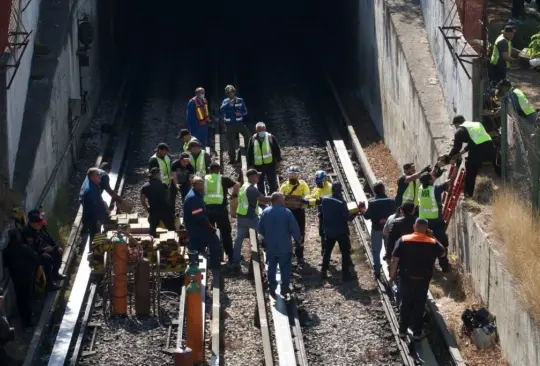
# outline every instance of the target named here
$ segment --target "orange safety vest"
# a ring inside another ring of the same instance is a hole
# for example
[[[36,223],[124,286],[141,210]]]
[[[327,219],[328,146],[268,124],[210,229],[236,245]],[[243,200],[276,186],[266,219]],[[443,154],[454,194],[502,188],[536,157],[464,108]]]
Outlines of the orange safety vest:
[[[200,98],[194,97],[191,99],[194,101],[196,113],[199,124],[203,126],[207,124],[206,123],[210,121],[210,118],[208,108],[208,103],[206,98],[202,98],[202,104],[199,99]]]

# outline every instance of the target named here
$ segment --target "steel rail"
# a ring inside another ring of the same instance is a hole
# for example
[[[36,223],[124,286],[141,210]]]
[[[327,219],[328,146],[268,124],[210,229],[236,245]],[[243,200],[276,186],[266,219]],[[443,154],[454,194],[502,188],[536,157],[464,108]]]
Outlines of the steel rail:
[[[346,128],[355,154],[361,166],[369,186],[372,188],[376,181],[375,175],[364,152],[359,140],[356,135],[354,128],[336,89],[328,73],[324,71],[325,77],[331,92],[335,100],[342,118],[339,122]],[[428,290],[428,298],[427,305],[430,312],[435,321],[437,328],[443,339],[450,355],[453,365],[458,366],[465,366],[465,362],[462,357],[454,338],[450,332],[445,321],[441,314],[431,293]],[[431,348],[428,341],[424,338],[419,342],[415,342],[417,345],[417,352],[421,358],[430,359]],[[388,282],[389,274],[386,266],[382,266],[384,279]],[[381,262],[386,253],[384,245],[381,252]]]
[[[53,311],[61,296],[60,291],[52,293],[49,293],[42,307],[40,318],[36,327],[32,338],[29,345],[23,362],[23,366],[33,366],[40,351],[42,343],[51,319]],[[78,240],[82,227],[82,205],[80,205],[71,228],[66,247],[63,254],[61,267],[58,272],[68,275],[68,272],[76,253],[76,247],[78,247]],[[123,102],[131,92],[132,88],[128,87],[128,83],[131,79],[132,71],[130,68],[126,73],[118,93],[120,96],[119,100],[112,115],[112,120],[116,122],[120,120],[124,109],[124,103]],[[102,141],[101,147],[95,162],[93,166],[97,167],[102,163],[106,152],[112,139],[108,133]]]

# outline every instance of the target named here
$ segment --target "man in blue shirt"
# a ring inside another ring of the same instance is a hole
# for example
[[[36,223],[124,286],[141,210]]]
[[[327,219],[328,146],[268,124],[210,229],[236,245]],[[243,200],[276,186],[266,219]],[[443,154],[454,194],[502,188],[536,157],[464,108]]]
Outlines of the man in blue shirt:
[[[324,252],[321,273],[323,279],[327,278],[327,272],[329,267],[331,255],[336,242],[338,242],[342,257],[342,277],[343,281],[347,281],[353,279],[350,273],[350,266],[352,262],[350,255],[350,243],[348,222],[353,220],[356,215],[350,215],[347,205],[342,196],[342,186],[340,182],[334,182],[332,185],[332,197],[323,197],[319,209],[322,215],[323,231],[325,235]]]
[[[95,168],[90,168],[87,173],[87,177],[89,182],[82,195],[82,201],[83,209],[82,222],[89,232],[90,240],[92,240],[95,234],[101,232],[101,226],[104,221],[107,220],[110,211],[101,196],[102,192],[100,186],[101,178],[99,169]]]
[[[203,253],[208,245],[211,268],[216,269],[220,267],[221,249],[219,239],[216,234],[216,228],[211,225],[205,204],[203,199],[204,191],[204,180],[197,176],[193,178],[191,189],[185,198],[183,208],[184,218],[184,222],[189,239],[189,249]]]
[[[363,214],[364,219],[371,220],[372,222],[371,239],[372,252],[374,263],[374,275],[378,280],[380,277],[381,261],[380,254],[383,243],[383,232],[384,226],[389,216],[395,213],[397,209],[395,201],[387,196],[385,190],[385,185],[381,182],[376,182],[372,188],[376,196],[368,201],[368,208]]]
[[[281,285],[280,292],[283,297],[287,298],[290,291],[289,287],[292,271],[292,259],[293,247],[291,237],[295,240],[296,243],[300,243],[301,236],[299,226],[291,211],[285,207],[285,196],[279,192],[274,192],[271,197],[271,202],[272,206],[265,209],[260,218],[257,228],[258,234],[264,238],[268,269],[268,278],[270,295],[275,297],[275,291],[277,287],[276,274],[278,264],[279,264],[281,275]]]
[[[110,179],[109,174],[111,170],[110,164],[104,161],[99,168],[100,181],[99,185],[101,192],[105,191],[111,196],[113,200],[119,202],[123,199],[116,193],[114,191],[110,186]],[[89,184],[89,179],[86,177],[81,187],[79,194],[79,199],[82,204],[82,196],[87,188]]]
[[[226,127],[226,134],[228,142],[228,152],[231,165],[236,162],[236,140],[239,134],[243,135],[245,147],[246,149],[250,138],[249,130],[244,123],[244,118],[247,114],[247,109],[243,99],[236,96],[236,89],[231,84],[225,87],[225,92],[227,96],[223,101],[220,110],[222,116]]]

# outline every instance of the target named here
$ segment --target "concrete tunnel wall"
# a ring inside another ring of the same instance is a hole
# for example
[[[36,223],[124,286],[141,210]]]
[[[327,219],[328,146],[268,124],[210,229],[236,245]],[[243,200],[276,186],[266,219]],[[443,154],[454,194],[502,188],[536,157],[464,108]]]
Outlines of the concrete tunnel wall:
[[[438,156],[448,152],[453,138],[453,129],[449,126],[450,116],[456,111],[472,118],[475,102],[472,81],[468,82],[461,65],[452,61],[435,35],[436,28],[445,8],[437,1],[422,0],[422,5],[399,0],[382,0],[366,1],[350,0],[356,2],[348,10],[355,9],[347,23],[356,27],[360,36],[355,39],[356,64],[358,72],[351,70],[350,75],[357,75],[359,81],[356,86],[375,125],[399,165],[413,160],[419,167],[434,162]],[[497,324],[503,356],[513,365],[540,365],[540,330],[520,303],[515,284],[504,267],[501,255],[470,213],[459,204],[448,231],[450,236],[450,251],[457,254],[464,267],[472,276],[475,290],[493,313],[497,316]],[[429,21],[423,22],[422,10]]]

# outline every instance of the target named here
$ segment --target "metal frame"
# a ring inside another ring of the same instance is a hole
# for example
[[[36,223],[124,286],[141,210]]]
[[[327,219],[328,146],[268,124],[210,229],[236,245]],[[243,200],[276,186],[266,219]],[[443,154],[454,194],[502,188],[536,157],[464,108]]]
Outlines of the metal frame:
[[[10,89],[19,68],[21,60],[25,53],[30,41],[30,37],[33,31],[27,32],[20,17],[20,5],[11,8],[11,18],[14,22],[16,30],[8,32],[8,42],[7,46],[10,57],[14,62],[12,64],[8,63],[2,67],[7,68],[15,69],[14,70],[6,86],[6,90]],[[16,50],[19,50],[19,54],[16,56]],[[22,36],[22,40],[17,39]]]

